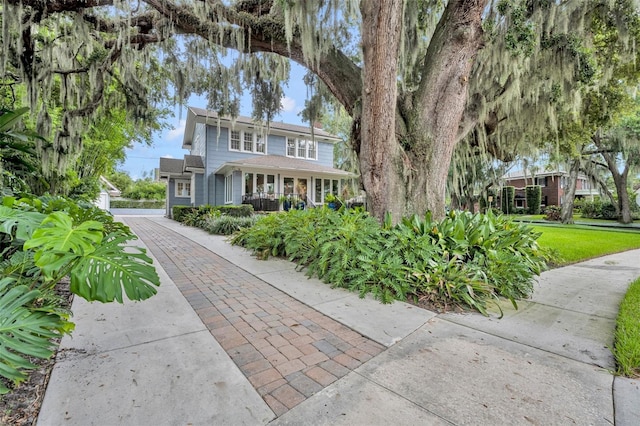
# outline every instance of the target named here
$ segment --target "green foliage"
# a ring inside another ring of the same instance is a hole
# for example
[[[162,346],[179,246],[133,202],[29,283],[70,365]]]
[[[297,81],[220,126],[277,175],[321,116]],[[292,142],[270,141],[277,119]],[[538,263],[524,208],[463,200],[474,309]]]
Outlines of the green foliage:
[[[582,217],[594,219],[616,220],[618,217],[615,206],[613,204],[597,200],[592,202],[588,201],[584,201],[581,206],[581,213]]]
[[[19,384],[27,378],[26,370],[37,368],[27,357],[48,358],[53,354],[53,345],[50,339],[59,337],[64,333],[70,332],[72,328],[68,322],[68,315],[49,306],[38,306],[37,302],[43,294],[38,290],[30,289],[25,285],[15,285],[15,279],[10,277],[0,278],[0,376],[12,382],[14,386]],[[0,394],[7,394],[10,390],[0,380]]]
[[[220,212],[221,214],[236,217],[247,217],[252,216],[254,210],[252,205],[248,204],[244,204],[240,205],[231,205],[215,206],[216,210]]]
[[[109,214],[88,204],[77,203],[67,199],[50,197],[25,197],[25,198],[4,197],[0,206],[0,251],[3,257],[0,267],[1,278],[0,283],[0,375],[16,384],[25,378],[24,370],[33,367],[21,355],[45,358],[51,355],[49,339],[71,331],[73,324],[68,321],[68,314],[57,309],[55,301],[49,295],[56,284],[68,275],[71,281],[70,288],[72,292],[90,301],[110,302],[114,300],[123,303],[123,289],[130,300],[143,300],[155,294],[160,279],[143,249],[128,246],[127,242],[136,238],[124,224],[114,222]],[[9,391],[0,382],[0,393]]]
[[[536,215],[540,213],[541,209],[542,191],[541,186],[537,185],[532,185],[530,186],[526,186],[525,190],[527,205],[527,213]]]
[[[545,215],[545,219],[549,221],[555,221],[559,222],[561,219],[561,214],[562,208],[559,206],[551,205],[553,206],[547,206],[544,211]]]
[[[595,229],[591,226],[570,225],[560,226],[555,224],[547,226],[538,225],[532,226],[536,232],[542,233],[537,242],[548,252],[554,253],[555,257],[550,260],[556,265],[563,265],[623,251],[640,248],[640,239],[637,231],[632,231],[617,229],[613,230]]]
[[[209,219],[212,214],[242,218],[251,217],[253,214],[253,207],[249,204],[243,204],[238,206],[233,205],[215,206],[206,205],[197,207],[189,206],[173,206],[172,211],[173,219],[186,225],[191,226],[200,226],[199,224],[207,219]]]
[[[507,297],[515,304],[515,300],[529,295],[532,288],[533,276],[540,273],[545,266],[543,253],[539,249],[536,242],[538,235],[529,228],[489,213],[487,215],[453,212],[441,221],[433,221],[429,213],[422,220],[416,216],[405,219],[393,228],[389,218],[382,227],[365,212],[358,210],[311,209],[267,216],[260,219],[253,227],[239,231],[231,241],[253,251],[258,257],[285,256],[307,270],[308,275],[315,275],[331,285],[356,291],[362,296],[370,292],[381,301],[404,300],[409,297],[423,299],[440,306],[465,305],[484,313],[487,301],[499,296]]]
[[[110,208],[122,208],[145,209],[164,209],[166,205],[164,200],[159,201],[141,200],[116,200],[112,199],[110,202]]]
[[[515,210],[515,187],[511,186],[506,186],[502,188],[501,201],[501,208],[503,213],[508,214],[512,214]]]
[[[621,304],[616,322],[615,339],[614,347],[612,351],[616,359],[619,374],[633,378],[640,378],[640,279],[638,279],[630,285],[624,298]]]
[[[220,235],[230,235],[238,231],[243,228],[247,228],[253,226],[255,223],[257,218],[255,216],[243,217],[237,217],[226,215],[213,215],[212,217],[205,219],[205,220],[201,227],[209,233]]]
[[[138,200],[164,200],[166,196],[166,183],[162,182],[157,182],[150,179],[141,179],[133,182],[127,189],[122,192],[122,197]]]
[[[133,183],[133,179],[129,175],[127,172],[121,171],[116,171],[112,173],[106,175],[107,180],[113,184],[117,188],[122,192],[126,192]]]
[[[23,191],[27,189],[25,178],[30,175],[33,175],[36,168],[34,146],[34,140],[43,140],[37,134],[24,130],[18,130],[17,128],[24,116],[29,110],[25,107],[14,111],[4,110],[0,110],[0,190],[6,188],[12,191]]]

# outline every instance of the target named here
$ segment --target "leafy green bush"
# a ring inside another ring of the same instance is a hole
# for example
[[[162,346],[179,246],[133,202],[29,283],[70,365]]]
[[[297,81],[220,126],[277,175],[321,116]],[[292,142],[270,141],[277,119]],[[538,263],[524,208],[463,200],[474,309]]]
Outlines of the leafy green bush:
[[[203,224],[200,227],[210,233],[220,235],[230,235],[238,231],[243,228],[247,228],[253,226],[255,223],[257,218],[252,216],[248,217],[236,217],[224,215],[219,215],[219,211],[217,215],[213,215],[209,218],[205,219]]]
[[[198,224],[204,224],[205,220],[209,219],[212,214],[223,215],[235,217],[250,217],[253,213],[253,207],[250,205],[243,205],[237,206],[233,205],[225,206],[218,206],[205,205],[197,207],[187,206],[174,206],[172,211],[173,215],[173,219],[186,225],[191,226],[195,226],[202,227]]]
[[[216,206],[215,209],[219,211],[224,215],[236,217],[248,217],[252,215],[254,211],[253,206],[249,204],[244,204],[240,205],[230,205]]]
[[[148,179],[141,179],[133,182],[130,186],[123,190],[122,194],[124,198],[128,198],[138,200],[164,200],[166,196],[166,182],[159,182]]]
[[[515,305],[516,299],[528,296],[532,290],[533,276],[540,273],[545,266],[543,254],[538,248],[536,240],[539,235],[524,225],[514,223],[500,216],[453,212],[440,222],[433,221],[428,213],[423,220],[417,217],[407,218],[393,228],[387,223],[382,227],[365,212],[348,210],[337,212],[327,209],[311,209],[267,216],[258,220],[254,227],[238,231],[232,242],[254,251],[259,257],[284,256],[306,268],[309,275],[316,275],[327,283],[359,292],[362,296],[369,292],[384,302],[411,297],[421,298],[442,306],[466,305],[485,313],[487,301],[498,296],[508,297]]]
[[[502,213],[508,214],[512,214],[515,210],[515,187],[511,186],[506,186],[502,188],[501,201],[501,205]]]
[[[582,217],[596,219],[616,220],[618,217],[616,213],[616,208],[613,204],[606,202],[604,203],[598,200],[592,202],[588,201],[583,201],[581,211]]]
[[[123,291],[130,300],[143,300],[155,294],[160,279],[143,249],[126,246],[128,241],[136,238],[125,225],[113,221],[112,216],[92,206],[54,197],[24,198],[4,197],[0,206],[0,250],[3,259],[0,263],[0,361],[0,375],[16,384],[26,377],[23,371],[33,367],[25,356],[47,357],[52,354],[49,339],[71,331],[73,324],[68,321],[69,313],[58,310],[48,296],[59,281],[69,276],[71,292],[91,301],[109,302],[114,301],[123,302]],[[0,382],[0,394],[8,392],[8,388]]]
[[[122,208],[155,209],[161,209],[165,208],[165,201],[163,200],[157,201],[159,200],[113,200],[113,198],[110,202],[110,208]]]
[[[561,220],[561,216],[562,208],[559,206],[552,205],[546,207],[544,212],[545,214],[545,219],[549,221],[559,221]]]
[[[525,187],[525,192],[527,204],[527,213],[535,215],[540,214],[541,209],[542,191],[541,186],[537,185],[531,185]]]

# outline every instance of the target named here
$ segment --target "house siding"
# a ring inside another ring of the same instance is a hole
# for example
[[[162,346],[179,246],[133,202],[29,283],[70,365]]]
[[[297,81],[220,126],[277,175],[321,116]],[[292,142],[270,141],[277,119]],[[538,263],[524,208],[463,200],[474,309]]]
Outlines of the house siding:
[[[205,199],[205,187],[204,183],[205,179],[203,174],[195,174],[192,180],[192,190],[195,196],[194,200],[195,206],[199,205],[206,204]]]
[[[225,205],[225,176],[221,174],[215,175],[216,171],[226,164],[264,155],[256,152],[229,151],[229,143],[231,126],[222,122],[219,129],[216,121],[203,123],[197,121],[192,129],[193,134],[186,137],[184,145],[190,146],[190,155],[197,155],[202,157],[204,161],[204,174],[195,174],[185,179],[191,179],[192,185],[192,198],[175,197],[175,175],[170,177],[168,193],[168,206],[179,205],[201,204]],[[273,129],[273,133],[266,136],[266,155],[286,156],[286,137],[305,138],[309,139],[310,135],[297,134],[280,129]],[[332,168],[334,163],[333,158],[334,144],[330,142],[317,141],[317,148],[316,159],[306,159],[311,163]],[[233,170],[232,175],[232,203],[237,205],[242,203],[242,195],[245,184],[243,174],[246,170]],[[285,176],[303,179],[307,179],[309,194],[313,200],[314,194],[314,177],[307,173],[295,171],[288,171]],[[271,174],[275,176],[275,185],[274,192],[278,193],[282,192],[282,181],[283,175],[275,170],[265,170],[263,174]],[[259,133],[261,129],[248,127],[244,123],[237,126],[235,130]],[[253,173],[261,173],[254,169]]]
[[[215,205],[225,205],[224,195],[225,197],[225,184],[224,180],[225,176],[220,174],[217,175],[211,175],[211,180],[215,189],[215,197],[210,198],[215,201],[214,202]]]
[[[317,160],[319,164],[329,167],[333,167],[334,163],[333,144],[325,142],[319,142],[318,147]]]
[[[175,179],[170,179],[168,183],[168,202],[169,210],[168,215],[172,216],[172,207],[178,205],[183,205],[187,206],[191,205],[191,201],[190,197],[175,197]]]
[[[267,153],[271,155],[275,155],[286,156],[286,137],[279,135],[269,135],[267,143]]]

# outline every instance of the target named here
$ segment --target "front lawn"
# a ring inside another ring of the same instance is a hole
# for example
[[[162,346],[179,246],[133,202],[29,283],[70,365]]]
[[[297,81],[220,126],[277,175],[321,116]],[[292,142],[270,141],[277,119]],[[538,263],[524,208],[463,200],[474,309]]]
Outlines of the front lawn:
[[[618,366],[618,372],[624,376],[631,377],[640,378],[640,278],[631,284],[621,304],[616,324],[614,353]]]
[[[640,248],[640,232],[625,230],[610,230],[596,229],[572,225],[541,225],[537,224],[532,226],[536,231],[542,233],[538,241],[539,245],[544,248],[549,249],[559,257],[553,261],[557,265],[563,265],[577,262],[609,254]]]

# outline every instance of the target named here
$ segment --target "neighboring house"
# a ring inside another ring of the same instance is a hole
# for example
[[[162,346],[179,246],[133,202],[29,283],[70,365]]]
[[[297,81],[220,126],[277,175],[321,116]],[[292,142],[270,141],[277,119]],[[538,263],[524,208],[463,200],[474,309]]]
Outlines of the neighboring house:
[[[526,202],[525,187],[529,185],[541,185],[542,197],[541,203],[543,207],[552,205],[561,206],[564,194],[569,182],[569,173],[564,171],[555,170],[544,172],[536,173],[534,178],[530,172],[525,178],[524,172],[520,171],[505,174],[502,178],[502,182],[503,186],[513,186],[516,188],[515,193],[515,204],[516,208],[526,208]],[[587,176],[583,174],[579,174],[576,184],[576,190],[575,194],[576,198],[586,198],[593,199],[594,196],[600,196],[599,190],[595,189]]]
[[[94,201],[94,205],[101,209],[106,210],[110,210],[110,203],[111,197],[119,197],[121,194],[120,190],[117,188],[103,176],[100,176],[101,191],[100,192],[98,198]]]
[[[343,179],[350,178],[351,174],[333,167],[333,147],[339,138],[315,127],[313,134],[309,127],[272,122],[268,128],[255,123],[249,117],[238,117],[234,120],[226,117],[218,117],[216,113],[202,109],[189,107],[182,147],[191,152],[182,159],[160,158],[159,178],[167,180],[167,216],[171,214],[174,205],[238,205],[242,203],[252,204],[256,210],[276,210],[282,208],[279,199],[291,200],[294,205],[315,206],[324,204],[327,194],[340,195]]]

